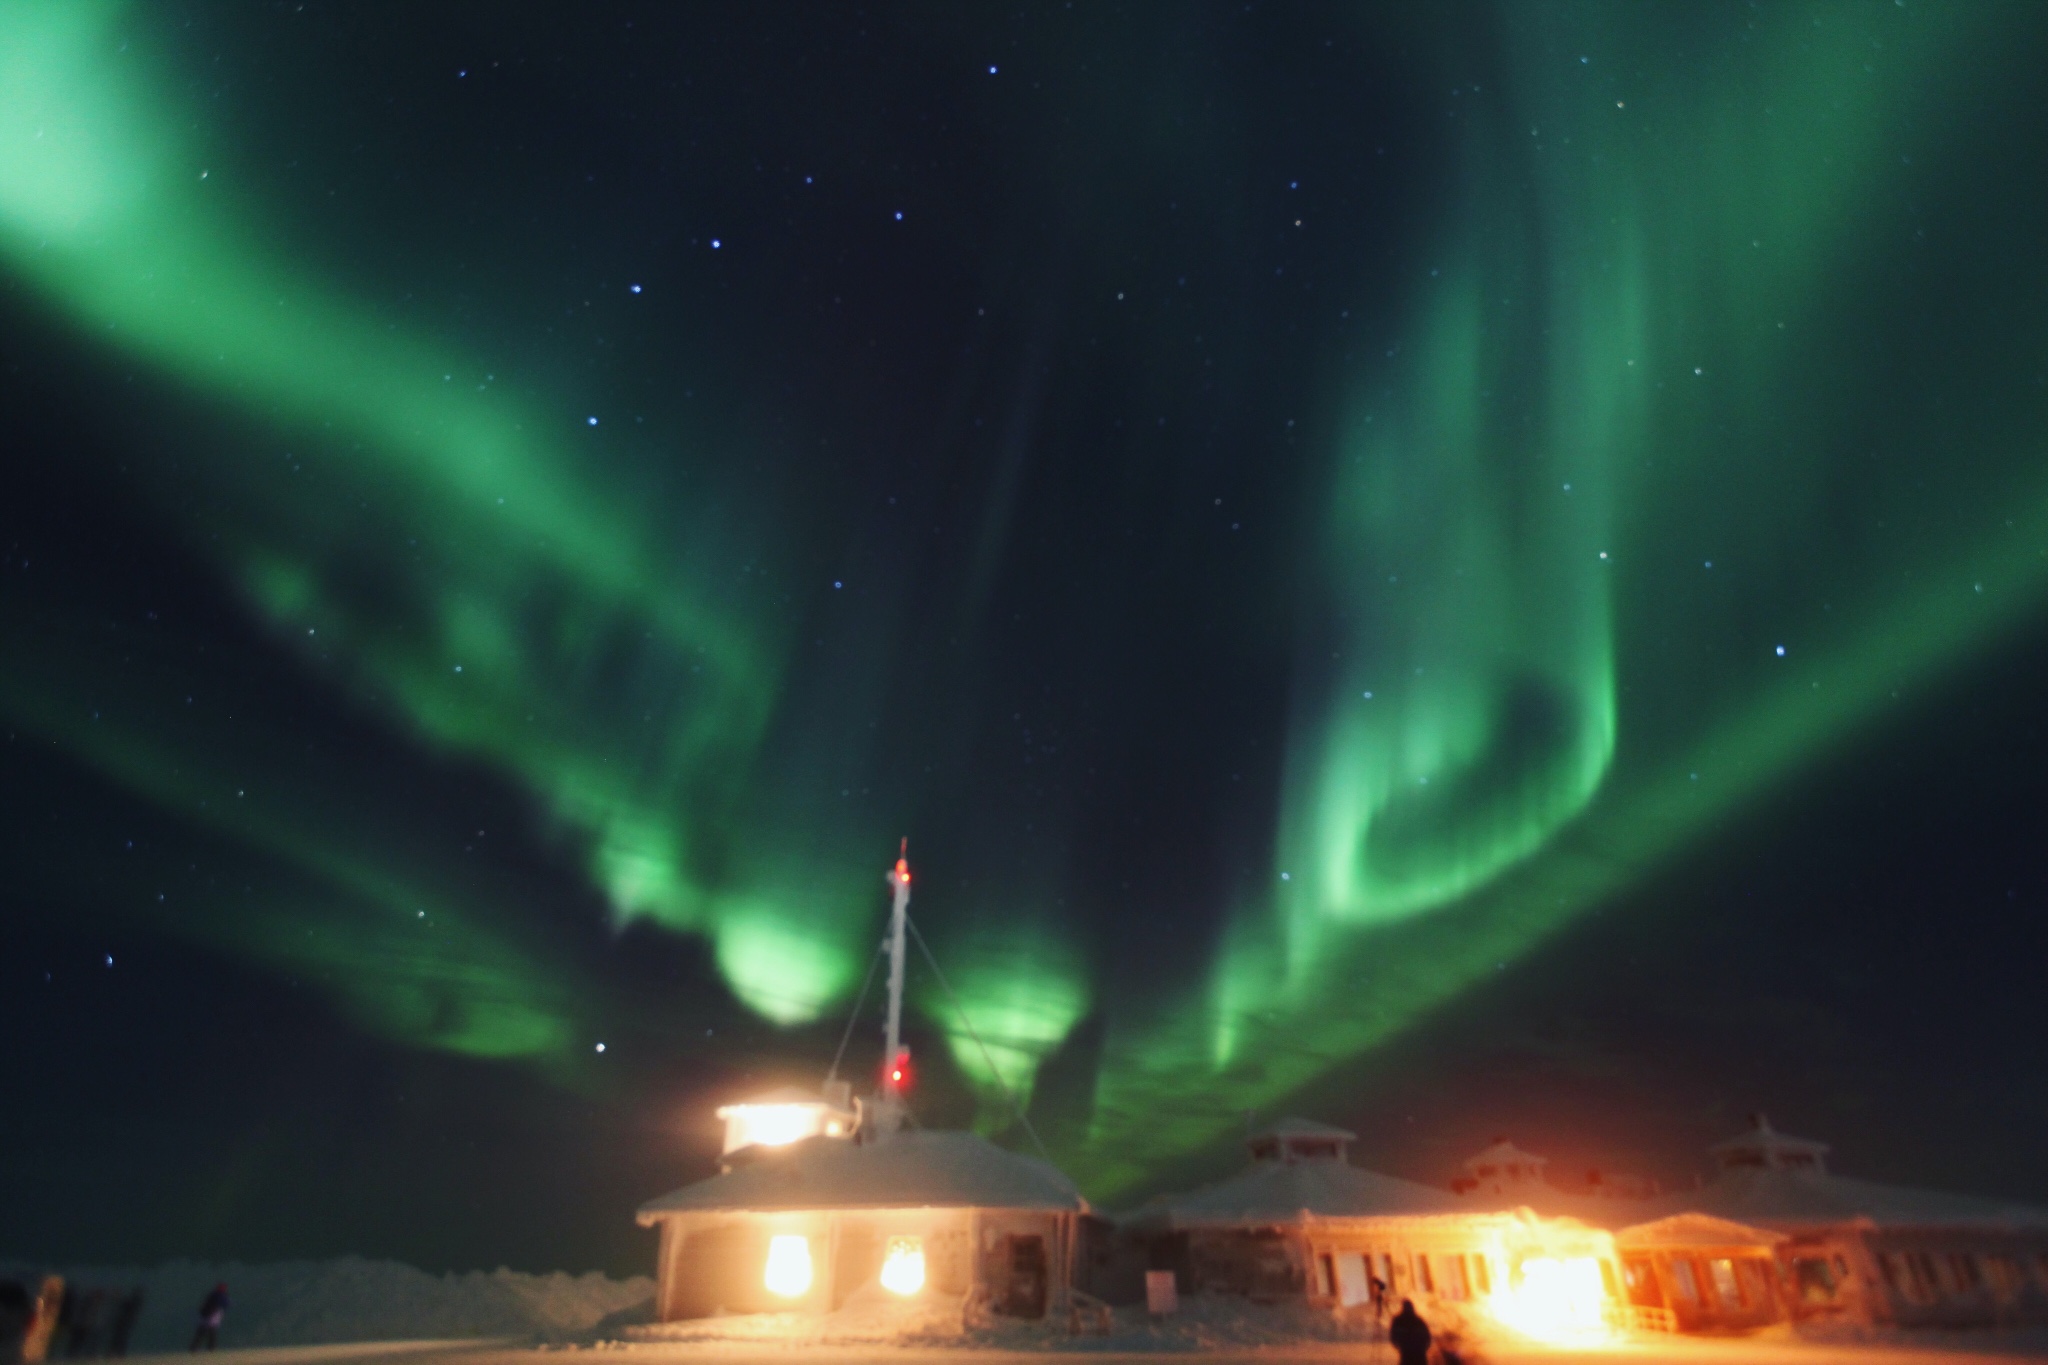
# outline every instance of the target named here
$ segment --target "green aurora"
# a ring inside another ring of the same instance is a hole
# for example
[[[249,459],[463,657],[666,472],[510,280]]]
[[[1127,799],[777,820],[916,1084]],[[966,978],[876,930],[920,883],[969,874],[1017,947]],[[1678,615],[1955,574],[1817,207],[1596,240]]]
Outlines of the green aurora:
[[[1827,4],[1695,15],[1632,6],[1501,7],[1482,44],[1367,23],[1419,51],[1453,151],[1434,225],[1412,249],[1384,354],[1318,365],[1325,442],[1309,453],[1287,609],[1294,656],[1268,878],[1240,890],[1201,971],[1134,983],[1056,911],[1060,869],[960,913],[935,892],[916,907],[1005,1080],[1019,1090],[1092,1019],[1101,1036],[1075,1121],[1051,1127],[1057,1157],[1094,1191],[1111,1196],[1409,1029],[1850,737],[1880,729],[1905,695],[2036,617],[2048,586],[2042,294],[2036,132],[2013,136],[1993,111],[2039,67],[2044,24],[2030,11],[1981,6]],[[515,366],[386,315],[264,229],[263,188],[214,173],[205,132],[158,113],[168,76],[119,7],[10,3],[0,10],[0,261],[53,317],[186,394],[221,431],[188,479],[213,492],[189,544],[321,688],[337,690],[437,754],[481,765],[527,794],[613,918],[703,937],[727,989],[775,1031],[836,1020],[867,970],[894,823],[847,819],[819,792],[875,755],[841,733],[882,681],[856,668],[830,703],[796,680],[807,631],[775,603],[793,563],[762,560],[739,589],[720,566],[775,541],[776,505],[743,475],[734,433],[705,427],[674,460],[688,479],[647,471],[566,391],[497,377]],[[67,635],[64,607],[8,603],[0,710],[112,784],[300,874],[300,899],[259,909],[227,896],[165,918],[161,927],[288,973],[317,962],[351,1019],[413,1045],[569,1068],[604,1012],[604,986],[554,952],[531,918],[464,884],[372,798],[379,777],[291,763],[291,708],[251,693],[234,723],[166,731],[137,704],[84,708],[99,659]],[[933,989],[920,1002],[996,1129],[1008,1120],[981,1052]],[[1871,334],[1964,338],[1876,351]],[[147,685],[179,693],[178,656]]]

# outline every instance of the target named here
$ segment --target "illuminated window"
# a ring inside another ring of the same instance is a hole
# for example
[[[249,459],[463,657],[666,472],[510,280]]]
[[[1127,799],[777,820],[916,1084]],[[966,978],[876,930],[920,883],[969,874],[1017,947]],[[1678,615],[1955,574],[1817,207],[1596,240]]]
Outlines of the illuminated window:
[[[1435,1294],[1435,1286],[1429,1256],[1425,1254],[1418,1254],[1415,1258],[1417,1285],[1424,1294]]]
[[[764,1270],[763,1284],[770,1293],[782,1298],[798,1298],[809,1292],[813,1281],[813,1271],[808,1238],[800,1235],[776,1235],[771,1238]]]
[[[1907,1255],[1881,1251],[1879,1255],[1880,1267],[1887,1285],[1895,1295],[1912,1302],[1924,1302],[1928,1297],[1919,1272]]]
[[[1475,1285],[1478,1293],[1482,1295],[1490,1295],[1492,1291],[1490,1261],[1485,1254],[1475,1254],[1472,1259]]]
[[[922,1239],[912,1236],[889,1237],[879,1282],[889,1292],[902,1296],[914,1295],[924,1287],[926,1275]]]
[[[1700,1302],[1700,1292],[1692,1261],[1688,1258],[1674,1258],[1670,1264],[1676,1289],[1680,1298],[1690,1303]]]
[[[1940,1282],[1934,1261],[1930,1255],[1920,1252],[1908,1252],[1905,1257],[1915,1298],[1922,1302],[1931,1303],[1939,1300],[1942,1294]]]
[[[1724,1306],[1740,1307],[1743,1301],[1732,1258],[1714,1258],[1709,1261],[1709,1271],[1717,1297]]]

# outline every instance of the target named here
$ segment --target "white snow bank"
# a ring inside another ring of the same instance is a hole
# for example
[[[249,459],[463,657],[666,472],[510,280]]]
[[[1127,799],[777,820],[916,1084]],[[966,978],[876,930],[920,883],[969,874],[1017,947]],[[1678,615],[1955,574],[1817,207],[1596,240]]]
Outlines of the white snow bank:
[[[1802,1322],[1793,1329],[1796,1339],[1810,1344],[1845,1347],[1911,1348],[1952,1352],[1958,1355],[2005,1355],[2048,1361],[2048,1326],[1955,1328],[1901,1327],[1839,1320]]]
[[[628,1324],[652,1319],[653,1280],[642,1276],[618,1281],[600,1273],[535,1275],[505,1270],[434,1276],[403,1263],[351,1258],[257,1264],[174,1261],[152,1269],[87,1267],[59,1269],[69,1284],[119,1294],[140,1287],[147,1297],[129,1349],[132,1354],[182,1349],[189,1343],[200,1301],[217,1282],[227,1283],[231,1302],[219,1341],[223,1348],[367,1341],[479,1337],[554,1342],[616,1334]],[[102,1332],[113,1309],[110,1302],[101,1312]]]
[[[916,1321],[880,1322],[868,1311],[815,1314],[781,1313],[734,1315],[631,1327],[620,1334],[636,1342],[771,1342],[784,1345],[845,1346],[883,1342],[976,1347],[994,1350],[1042,1350],[1115,1353],[1204,1351],[1296,1347],[1312,1343],[1367,1343],[1384,1341],[1384,1326],[1359,1313],[1336,1313],[1299,1302],[1260,1304],[1230,1295],[1192,1295],[1182,1298],[1179,1313],[1153,1319],[1142,1306],[1115,1308],[1109,1333],[1070,1333],[1062,1316],[1034,1322],[996,1318],[964,1329],[956,1300],[948,1313],[938,1308]],[[1454,1322],[1448,1313],[1431,1316],[1432,1327],[1462,1333],[1469,1341],[1481,1336],[1476,1323]]]

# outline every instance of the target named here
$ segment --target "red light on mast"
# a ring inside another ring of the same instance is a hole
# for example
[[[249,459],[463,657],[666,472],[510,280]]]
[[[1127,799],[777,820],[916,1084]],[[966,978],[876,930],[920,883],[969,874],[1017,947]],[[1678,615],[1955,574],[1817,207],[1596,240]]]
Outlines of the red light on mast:
[[[883,1088],[886,1093],[900,1097],[908,1091],[914,1082],[914,1072],[912,1067],[910,1048],[902,1047],[883,1069]]]

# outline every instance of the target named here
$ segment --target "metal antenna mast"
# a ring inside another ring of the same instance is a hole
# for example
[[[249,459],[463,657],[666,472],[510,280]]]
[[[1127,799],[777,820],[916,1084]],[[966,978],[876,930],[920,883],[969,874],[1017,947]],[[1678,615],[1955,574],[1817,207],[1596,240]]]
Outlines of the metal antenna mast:
[[[894,891],[888,941],[889,967],[885,1057],[887,1064],[893,1065],[900,1053],[901,1040],[900,1031],[905,968],[907,908],[909,903],[911,877],[907,862],[907,835],[900,844],[898,860],[885,877]]]
[[[910,897],[911,874],[907,862],[907,835],[899,845],[899,858],[884,876],[893,893],[890,927],[885,941],[889,962],[883,1084],[876,1106],[877,1136],[895,1132],[906,1116],[901,1094],[908,1080],[901,1036],[901,1019],[905,970],[907,910]]]

